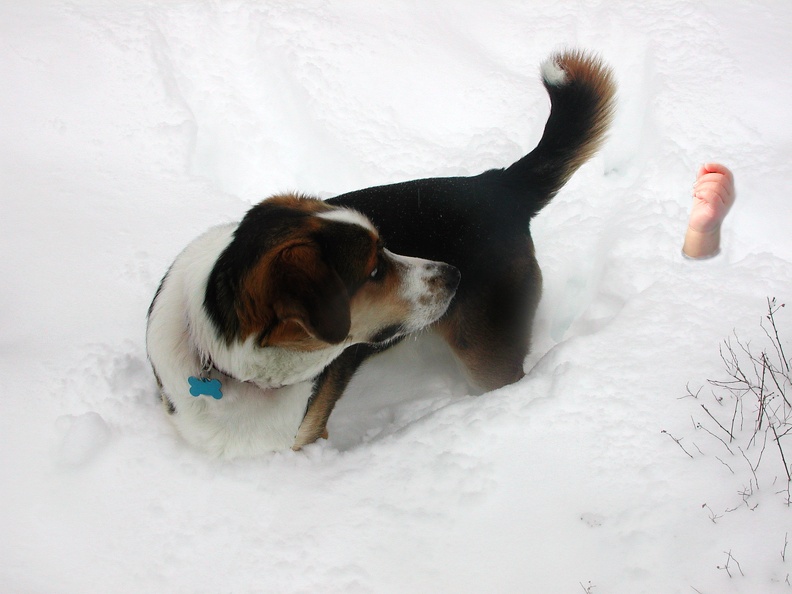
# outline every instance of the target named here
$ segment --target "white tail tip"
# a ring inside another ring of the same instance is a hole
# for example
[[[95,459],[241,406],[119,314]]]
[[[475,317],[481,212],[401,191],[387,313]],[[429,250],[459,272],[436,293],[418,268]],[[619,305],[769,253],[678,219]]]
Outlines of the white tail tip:
[[[568,77],[566,71],[557,63],[558,56],[553,55],[541,64],[541,72],[543,80],[548,84],[552,86],[560,86],[566,83]]]

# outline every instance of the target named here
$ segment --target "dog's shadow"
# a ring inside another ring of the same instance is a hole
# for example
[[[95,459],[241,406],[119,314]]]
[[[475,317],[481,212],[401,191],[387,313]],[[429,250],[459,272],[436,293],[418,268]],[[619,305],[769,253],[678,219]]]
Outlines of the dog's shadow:
[[[352,450],[361,445],[378,441],[399,432],[455,399],[476,392],[467,383],[459,365],[444,342],[433,333],[423,333],[418,336],[411,337],[387,351],[368,360],[354,377],[331,416],[328,425],[330,446],[340,451]]]
[[[368,360],[353,378],[343,396],[337,404],[328,422],[329,448],[345,451],[382,440],[401,432],[440,409],[468,395],[481,396],[481,392],[467,382],[463,366],[457,361],[446,344],[435,333],[427,332],[411,337],[400,344]],[[537,313],[533,348],[525,363],[528,377],[548,352],[570,339],[596,333],[605,328],[623,307],[624,301],[601,290],[595,277],[584,281],[591,286],[586,291],[572,292],[565,285],[561,295],[552,295],[543,301]]]

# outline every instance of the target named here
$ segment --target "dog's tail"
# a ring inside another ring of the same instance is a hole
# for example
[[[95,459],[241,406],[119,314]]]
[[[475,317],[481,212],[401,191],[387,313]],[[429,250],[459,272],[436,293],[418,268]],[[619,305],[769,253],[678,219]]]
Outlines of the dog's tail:
[[[579,51],[566,51],[550,57],[541,67],[543,81],[551,100],[551,110],[541,140],[533,151],[503,171],[508,184],[518,189],[525,188],[530,194],[531,217],[545,207],[579,167],[589,159],[602,145],[614,111],[616,86],[611,70],[598,58]]]

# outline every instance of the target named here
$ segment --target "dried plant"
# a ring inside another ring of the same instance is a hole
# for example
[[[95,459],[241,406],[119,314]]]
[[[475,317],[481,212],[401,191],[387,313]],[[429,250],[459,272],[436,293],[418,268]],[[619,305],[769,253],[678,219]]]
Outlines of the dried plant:
[[[720,356],[724,365],[726,378],[708,380],[712,401],[706,403],[701,388],[694,393],[688,385],[683,398],[692,398],[698,401],[701,413],[698,419],[691,417],[695,428],[708,440],[715,440],[720,451],[714,458],[742,480],[743,487],[738,493],[742,501],[726,512],[734,511],[744,506],[752,510],[757,508],[749,500],[760,488],[773,489],[784,497],[787,505],[792,505],[792,450],[787,444],[792,438],[792,363],[784,347],[783,332],[779,332],[779,313],[786,305],[768,297],[766,311],[759,324],[763,334],[760,346],[740,338],[736,331],[720,345]],[[694,458],[693,450],[682,445],[683,438],[674,437],[664,431],[690,458]],[[695,442],[691,442],[700,455],[704,453]],[[710,510],[710,516],[720,517]]]

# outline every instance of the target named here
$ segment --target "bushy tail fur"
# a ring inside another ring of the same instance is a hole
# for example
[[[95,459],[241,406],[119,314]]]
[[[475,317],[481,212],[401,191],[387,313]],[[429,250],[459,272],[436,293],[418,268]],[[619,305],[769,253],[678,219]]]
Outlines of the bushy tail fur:
[[[543,81],[551,100],[551,111],[541,140],[533,151],[506,169],[504,175],[513,187],[525,187],[530,193],[529,199],[532,203],[532,216],[546,206],[580,166],[588,160],[601,146],[613,117],[616,87],[611,70],[597,57],[575,50],[560,53],[550,57],[541,67]]]

